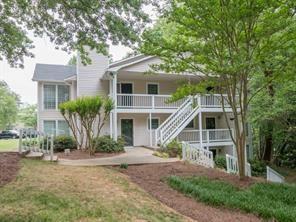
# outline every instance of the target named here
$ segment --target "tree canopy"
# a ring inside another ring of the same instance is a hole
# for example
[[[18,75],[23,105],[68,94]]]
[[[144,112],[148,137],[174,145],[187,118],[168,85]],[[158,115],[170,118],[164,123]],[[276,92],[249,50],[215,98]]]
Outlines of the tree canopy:
[[[134,43],[138,40],[138,35],[144,24],[149,18],[143,9],[143,5],[149,3],[149,0],[137,0],[129,1],[113,0],[103,1],[91,0],[69,1],[58,0],[54,1],[50,0],[42,0],[38,1],[30,0],[6,0],[0,2],[0,60],[6,59],[11,66],[16,67],[23,67],[23,62],[24,56],[32,57],[33,54],[31,50],[34,46],[32,41],[28,36],[28,31],[32,31],[36,37],[40,37],[47,36],[56,46],[56,47],[68,52],[79,51],[83,62],[88,64],[90,61],[83,46],[88,46],[100,53],[107,54],[107,40],[109,40],[114,44],[121,43],[125,45],[130,45]]]
[[[295,62],[295,50],[289,50],[296,48],[296,37],[295,8],[294,1],[288,0],[281,1],[271,0],[201,0],[197,1],[189,0],[168,1],[167,9],[163,10],[161,20],[152,28],[145,31],[143,36],[144,40],[141,47],[142,52],[149,55],[157,55],[163,60],[162,64],[153,66],[153,69],[174,73],[190,72],[203,74],[206,78],[198,85],[186,84],[178,90],[176,98],[199,92],[204,92],[206,87],[212,86],[216,93],[220,93],[223,104],[227,103],[231,106],[234,117],[234,125],[235,137],[233,141],[236,147],[239,165],[240,176],[244,178],[246,137],[246,123],[248,119],[248,107],[252,98],[278,76],[279,71]],[[256,75],[266,76],[266,71],[275,70],[276,75],[267,75],[265,82],[260,84],[256,89],[251,91],[250,82]],[[226,97],[221,95],[226,93]]]
[[[15,123],[17,117],[19,102],[20,104],[20,100],[18,95],[12,91],[11,91],[6,82],[2,81],[0,81],[0,130],[2,130],[11,127],[13,123]]]
[[[23,123],[25,127],[28,127],[36,129],[37,127],[37,105],[34,104],[34,105],[27,104],[23,106],[19,109],[18,116],[18,120],[22,123]]]

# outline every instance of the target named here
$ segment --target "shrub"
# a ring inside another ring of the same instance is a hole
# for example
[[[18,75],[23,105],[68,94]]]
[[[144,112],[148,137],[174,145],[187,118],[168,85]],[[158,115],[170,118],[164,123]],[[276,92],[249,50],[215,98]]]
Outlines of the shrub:
[[[226,157],[221,155],[217,155],[215,158],[215,166],[219,168],[224,169],[226,170],[227,168],[226,161]]]
[[[124,140],[121,138],[119,138],[117,142],[108,136],[100,136],[102,137],[98,137],[93,140],[94,145],[96,153],[97,152],[102,152],[111,153],[120,152],[124,151]]]
[[[127,169],[128,168],[128,164],[126,163],[121,163],[120,166],[121,169]]]
[[[155,156],[162,158],[169,158],[169,154],[165,152],[157,151],[156,151],[152,154]]]
[[[54,150],[58,152],[62,152],[66,149],[73,149],[77,148],[77,145],[74,138],[70,136],[58,136],[54,138]]]
[[[266,173],[266,165],[263,161],[255,160],[250,160],[251,168],[252,172],[252,176],[264,176]]]
[[[163,149],[164,151],[168,153],[169,157],[175,157],[180,156],[178,157],[182,156],[182,144],[176,140],[175,139],[173,140],[169,143],[165,149]]]

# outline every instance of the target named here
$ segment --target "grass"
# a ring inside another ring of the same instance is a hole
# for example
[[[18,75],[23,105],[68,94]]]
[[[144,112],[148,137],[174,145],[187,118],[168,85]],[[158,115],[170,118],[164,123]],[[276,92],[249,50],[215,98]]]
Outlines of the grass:
[[[214,206],[223,206],[228,208],[239,209],[243,211],[253,213],[267,219],[274,218],[278,221],[285,222],[295,221],[296,215],[296,186],[294,185],[277,184],[267,183],[257,183],[245,189],[240,189],[228,183],[219,181],[211,180],[201,177],[195,177],[185,178],[174,176],[168,177],[168,182],[171,187],[199,201],[201,201]]]
[[[9,151],[17,151],[18,143],[19,140],[17,139],[0,139],[0,152]]]
[[[16,180],[0,188],[0,222],[53,221],[57,221],[61,222],[68,221],[160,221],[187,221],[184,217],[154,199],[134,184],[129,182],[128,177],[114,170],[100,167],[75,167],[65,166],[33,160],[21,160],[22,167]]]

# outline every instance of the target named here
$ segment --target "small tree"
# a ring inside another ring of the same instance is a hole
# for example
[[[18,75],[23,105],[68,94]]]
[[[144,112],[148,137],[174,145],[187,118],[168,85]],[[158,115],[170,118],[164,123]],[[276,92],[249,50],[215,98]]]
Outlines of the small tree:
[[[65,102],[59,106],[60,111],[67,122],[71,130],[79,148],[81,149],[85,147],[92,155],[95,151],[94,146],[92,142],[94,138],[100,136],[100,132],[106,121],[108,119],[113,108],[113,101],[108,98],[103,98],[99,96],[89,96],[87,97],[82,97],[75,100]]]

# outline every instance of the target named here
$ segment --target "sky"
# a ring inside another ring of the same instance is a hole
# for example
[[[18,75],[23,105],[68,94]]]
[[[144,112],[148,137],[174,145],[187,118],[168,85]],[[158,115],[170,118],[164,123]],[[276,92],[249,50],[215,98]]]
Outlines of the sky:
[[[37,101],[37,83],[32,81],[32,78],[35,66],[36,63],[55,64],[67,64],[72,55],[69,54],[60,50],[55,50],[53,44],[46,38],[35,38],[31,35],[28,36],[34,41],[35,48],[32,51],[36,57],[32,58],[24,58],[24,69],[16,68],[11,68],[9,64],[5,61],[0,61],[0,80],[6,81],[9,86],[15,93],[19,94],[23,103],[35,104]],[[125,56],[131,49],[120,45],[118,46],[110,46],[109,51],[114,61],[118,60]]]

